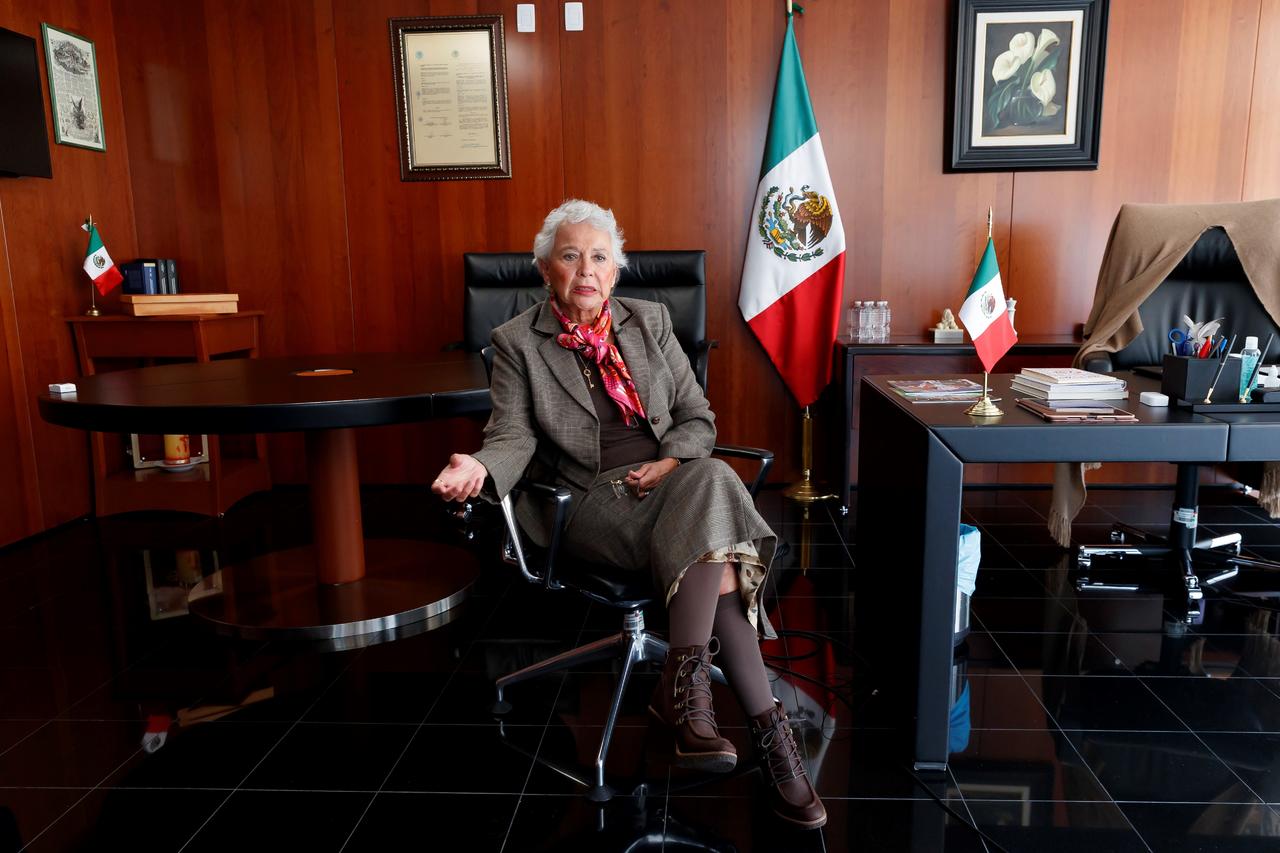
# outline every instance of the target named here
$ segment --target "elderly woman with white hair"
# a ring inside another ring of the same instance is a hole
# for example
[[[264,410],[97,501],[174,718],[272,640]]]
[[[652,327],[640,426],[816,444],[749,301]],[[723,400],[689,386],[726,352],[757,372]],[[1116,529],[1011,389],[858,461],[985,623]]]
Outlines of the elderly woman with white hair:
[[[827,815],[807,776],[783,709],[772,695],[759,648],[759,635],[773,636],[758,599],[777,542],[739,477],[722,461],[710,458],[716,435],[714,417],[673,332],[667,307],[653,302],[610,296],[627,261],[613,212],[586,201],[570,200],[549,213],[534,241],[534,261],[549,292],[546,299],[493,331],[492,411],[479,452],[453,455],[432,489],[447,500],[499,499],[523,476],[567,487],[575,496],[562,547],[581,558],[651,573],[670,610],[670,652],[649,710],[674,733],[676,765],[724,773],[736,766],[736,749],[717,732],[708,669],[714,654],[749,718],[774,810],[785,820],[804,827],[823,826]],[[518,508],[524,529],[536,539],[546,531],[536,511],[522,503]]]

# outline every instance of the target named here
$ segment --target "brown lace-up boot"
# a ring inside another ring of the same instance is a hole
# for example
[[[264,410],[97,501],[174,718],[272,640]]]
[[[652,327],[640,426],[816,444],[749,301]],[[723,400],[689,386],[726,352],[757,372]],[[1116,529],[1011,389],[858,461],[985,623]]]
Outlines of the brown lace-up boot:
[[[709,672],[711,658],[718,649],[718,642],[713,638],[706,646],[670,647],[660,679],[649,707],[650,712],[673,730],[675,763],[678,767],[709,772],[728,772],[736,766],[737,753],[731,742],[719,735],[713,711]]]
[[[808,829],[821,827],[827,822],[827,814],[807,775],[787,717],[780,704],[775,700],[775,708],[750,718],[750,726],[763,774],[769,790],[771,805],[778,816],[789,823]]]

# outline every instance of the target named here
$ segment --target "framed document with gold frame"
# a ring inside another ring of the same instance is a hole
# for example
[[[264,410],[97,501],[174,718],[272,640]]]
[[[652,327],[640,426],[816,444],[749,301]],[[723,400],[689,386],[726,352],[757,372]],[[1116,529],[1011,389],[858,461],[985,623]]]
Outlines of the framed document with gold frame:
[[[508,130],[505,49],[502,15],[389,18],[402,181],[510,178],[511,170]]]

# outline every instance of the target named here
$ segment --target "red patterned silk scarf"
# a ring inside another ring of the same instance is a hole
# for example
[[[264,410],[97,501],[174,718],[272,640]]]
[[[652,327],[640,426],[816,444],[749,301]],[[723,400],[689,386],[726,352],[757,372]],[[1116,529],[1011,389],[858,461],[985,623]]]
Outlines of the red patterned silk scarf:
[[[553,296],[549,300],[550,306],[565,332],[555,337],[560,346],[577,352],[597,365],[606,392],[621,410],[625,424],[632,426],[637,415],[642,419],[646,415],[629,371],[617,347],[608,342],[612,321],[609,303],[606,298],[599,315],[591,326],[575,323],[563,313]]]

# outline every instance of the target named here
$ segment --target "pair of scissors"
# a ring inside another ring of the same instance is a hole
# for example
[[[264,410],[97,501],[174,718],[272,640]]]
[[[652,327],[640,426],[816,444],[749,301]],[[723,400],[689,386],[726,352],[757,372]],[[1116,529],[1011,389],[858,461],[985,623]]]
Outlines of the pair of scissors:
[[[1168,338],[1171,344],[1172,352],[1176,356],[1189,355],[1189,339],[1187,334],[1180,329],[1176,328],[1171,328],[1168,333]]]

